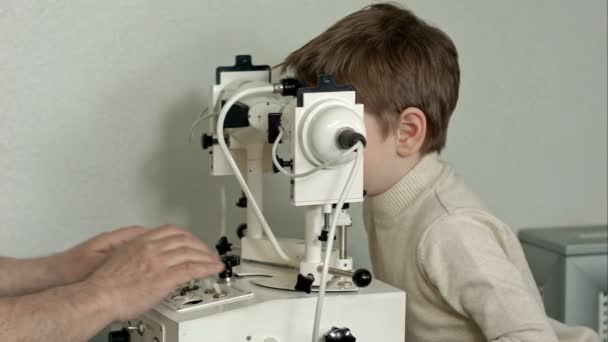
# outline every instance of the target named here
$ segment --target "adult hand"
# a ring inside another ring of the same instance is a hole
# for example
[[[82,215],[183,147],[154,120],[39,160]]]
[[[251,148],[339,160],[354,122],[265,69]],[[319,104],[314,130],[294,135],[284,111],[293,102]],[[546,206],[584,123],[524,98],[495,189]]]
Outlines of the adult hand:
[[[145,233],[124,244],[111,255],[106,262],[95,271],[83,282],[88,286],[99,293],[108,306],[112,308],[114,321],[125,321],[135,317],[150,309],[164,298],[178,285],[197,278],[201,278],[213,275],[222,271],[224,267],[219,257],[191,233],[173,226],[163,226]]]
[[[141,235],[148,231],[145,227],[135,226],[121,228],[110,232],[104,232],[65,251],[54,255],[50,257],[53,270],[62,276],[62,283],[72,283],[80,281],[84,279],[92,273],[99,266],[104,263],[113,251],[119,248],[124,244]]]

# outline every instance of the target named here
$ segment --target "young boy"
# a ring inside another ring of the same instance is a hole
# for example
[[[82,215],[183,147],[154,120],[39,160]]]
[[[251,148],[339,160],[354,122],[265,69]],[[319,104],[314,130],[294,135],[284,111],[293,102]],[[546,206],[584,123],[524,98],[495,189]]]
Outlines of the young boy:
[[[373,266],[377,278],[407,292],[406,336],[408,342],[519,341],[599,341],[599,337],[589,329],[568,327],[546,318],[542,302],[518,240],[509,227],[490,213],[449,164],[438,159],[438,154],[445,145],[449,120],[458,100],[459,70],[456,48],[450,38],[443,32],[419,19],[412,12],[391,4],[376,4],[347,16],[286,58],[282,69],[294,71],[298,78],[314,85],[320,73],[334,74],[339,83],[353,85],[357,91],[358,101],[364,104],[368,144],[365,152],[364,181],[368,196],[365,202],[364,214]]]

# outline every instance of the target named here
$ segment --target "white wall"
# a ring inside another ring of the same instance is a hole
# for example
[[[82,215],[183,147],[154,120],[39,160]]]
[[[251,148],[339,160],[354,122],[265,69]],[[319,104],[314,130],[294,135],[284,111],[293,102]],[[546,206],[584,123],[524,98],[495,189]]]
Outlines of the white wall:
[[[103,230],[132,223],[154,225],[170,222],[189,227],[212,243],[216,236],[216,179],[206,175],[207,160],[197,144],[187,145],[189,126],[205,105],[215,66],[232,64],[235,53],[251,53],[257,63],[274,64],[341,17],[363,6],[370,1],[192,1],[31,1],[3,0],[0,4],[0,254],[18,256],[38,255],[64,248]],[[431,1],[415,0],[406,4],[451,35],[460,51],[462,72],[461,100],[452,121],[447,156],[498,215],[515,227],[602,223],[607,222],[607,111],[606,0],[577,1]],[[269,175],[266,197],[269,221],[282,235],[299,236],[300,213],[287,204],[288,188],[285,179]],[[359,264],[368,265],[365,235],[359,218],[350,244]],[[231,211],[231,228],[244,219],[242,209]],[[232,202],[239,193],[233,180],[229,181]]]

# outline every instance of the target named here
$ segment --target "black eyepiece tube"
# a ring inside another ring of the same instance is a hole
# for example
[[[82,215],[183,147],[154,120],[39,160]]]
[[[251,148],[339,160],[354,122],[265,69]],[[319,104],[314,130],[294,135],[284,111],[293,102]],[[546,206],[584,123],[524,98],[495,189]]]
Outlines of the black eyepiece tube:
[[[338,134],[337,141],[338,147],[343,150],[347,150],[354,146],[357,142],[361,142],[364,147],[366,146],[366,137],[352,129],[348,128],[343,130]]]

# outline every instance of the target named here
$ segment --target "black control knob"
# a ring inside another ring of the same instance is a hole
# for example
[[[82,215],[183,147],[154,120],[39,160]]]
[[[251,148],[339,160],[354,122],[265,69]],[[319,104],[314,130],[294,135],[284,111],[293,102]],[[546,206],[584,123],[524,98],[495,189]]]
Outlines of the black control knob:
[[[243,223],[244,224],[240,224],[237,229],[237,235],[239,239],[241,239],[246,236],[247,224]]]
[[[280,166],[285,169],[288,168],[292,169],[293,171],[293,160],[284,159],[280,157],[277,156],[277,161]],[[279,170],[273,162],[273,172],[278,174]]]
[[[220,279],[231,279],[233,274],[232,269],[230,266],[225,266],[225,268],[223,272],[218,275]]]
[[[243,192],[242,195],[239,199],[236,204],[237,207],[242,208],[246,208],[247,206],[247,198]]]
[[[329,231],[327,230],[322,230],[321,235],[318,236],[318,240],[321,241],[326,242],[328,241],[328,237]],[[334,235],[334,241],[336,241],[337,237],[338,236]]]
[[[219,274],[219,278],[222,279],[228,279],[232,278],[233,274],[233,270],[232,268],[239,265],[240,263],[240,257],[237,255],[226,255],[221,258],[225,268],[223,272]]]
[[[130,332],[125,329],[117,331],[113,331],[108,334],[108,342],[130,342]]]
[[[205,150],[213,145],[216,141],[213,137],[212,135],[204,134],[203,134],[201,138],[201,145],[204,150]]]
[[[315,280],[314,276],[311,274],[305,276],[301,274],[298,274],[296,284],[294,288],[297,291],[305,292],[305,293],[309,294],[311,293],[313,284]]]
[[[228,241],[227,237],[224,236],[220,238],[220,239],[216,244],[216,250],[218,251],[219,255],[223,255],[230,251],[232,251],[231,246],[233,245]]]
[[[327,342],[355,342],[356,338],[351,333],[350,329],[346,328],[342,328],[332,327],[332,328],[324,337],[324,341]]]
[[[365,269],[362,268],[355,271],[352,277],[353,283],[358,287],[363,288],[361,287],[366,287],[372,282],[373,278],[371,272]]]
[[[293,169],[293,160],[281,159],[283,158],[277,157],[277,160],[280,166],[284,168],[288,168]],[[275,173],[279,172],[279,170],[275,168]],[[273,166],[274,168],[274,165]]]
[[[326,242],[328,239],[328,232],[327,230],[323,230],[319,236],[318,235],[318,240],[321,241]]]
[[[238,255],[226,255],[221,258],[224,263],[229,263],[231,267],[239,266],[240,264],[240,256]]]

